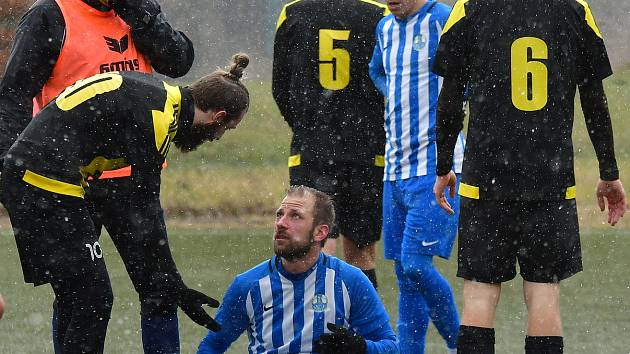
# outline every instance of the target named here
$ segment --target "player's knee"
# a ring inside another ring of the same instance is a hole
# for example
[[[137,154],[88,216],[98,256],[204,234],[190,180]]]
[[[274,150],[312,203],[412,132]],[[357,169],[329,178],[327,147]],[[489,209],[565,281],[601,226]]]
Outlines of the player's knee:
[[[413,280],[404,272],[404,268],[400,262],[396,262],[395,269],[397,277],[398,285],[401,294],[414,294],[419,292],[419,283]]]
[[[403,256],[401,263],[401,271],[406,277],[416,283],[425,284],[434,280],[436,270],[432,261],[432,256],[426,255],[414,255],[410,256]]]
[[[103,284],[87,287],[78,292],[78,302],[77,304],[84,312],[93,314],[94,317],[100,319],[109,319],[111,314],[114,298],[111,287],[108,282],[107,284]]]

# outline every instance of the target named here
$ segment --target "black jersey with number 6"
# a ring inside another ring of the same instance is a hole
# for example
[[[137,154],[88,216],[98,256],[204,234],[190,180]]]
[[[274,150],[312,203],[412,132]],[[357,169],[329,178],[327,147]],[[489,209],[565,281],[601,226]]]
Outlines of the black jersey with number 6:
[[[584,0],[458,0],[445,26],[434,67],[436,73],[469,85],[470,118],[460,194],[483,199],[525,200],[572,199],[575,193],[574,185],[572,133],[576,87],[596,80],[600,81],[612,73],[602,36],[588,5]]]
[[[374,165],[375,156],[383,154],[384,145],[383,110],[383,99],[376,90],[368,74],[368,65],[375,45],[375,26],[387,11],[386,5],[370,0],[298,0],[285,5],[278,20],[274,48],[273,79],[273,94],[281,113],[294,132],[291,155],[300,154],[302,163],[310,161],[352,161]]]

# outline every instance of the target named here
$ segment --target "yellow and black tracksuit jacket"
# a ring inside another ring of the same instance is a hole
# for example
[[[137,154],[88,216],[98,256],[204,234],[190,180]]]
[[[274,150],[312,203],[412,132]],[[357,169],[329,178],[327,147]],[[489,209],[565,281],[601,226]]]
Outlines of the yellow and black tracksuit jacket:
[[[82,198],[89,177],[97,178],[102,172],[132,165],[132,202],[152,204],[159,208],[160,168],[169,150],[170,144],[178,131],[190,128],[194,113],[194,104],[190,93],[184,88],[169,85],[146,74],[129,72],[123,73],[114,72],[96,75],[80,81],[69,87],[50,103],[32,120],[7,153],[4,166],[17,166],[24,170],[23,181],[40,189],[59,194]]]

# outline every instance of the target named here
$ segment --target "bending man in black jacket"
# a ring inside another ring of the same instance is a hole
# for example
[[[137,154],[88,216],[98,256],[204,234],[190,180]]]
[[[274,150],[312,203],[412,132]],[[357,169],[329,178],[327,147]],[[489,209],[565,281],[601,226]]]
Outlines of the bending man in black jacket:
[[[212,330],[220,328],[201,307],[203,303],[216,307],[219,302],[186,286],[176,268],[170,252],[159,198],[161,166],[172,142],[183,151],[191,151],[204,142],[219,139],[226,130],[235,128],[243,118],[249,106],[249,93],[238,80],[248,61],[247,56],[237,56],[230,73],[218,71],[197,81],[188,88],[173,86],[142,73],[104,73],[79,81],[64,91],[32,120],[5,156],[0,192],[0,197],[10,216],[20,257],[25,281],[37,285],[50,283],[55,294],[58,318],[56,337],[61,353],[102,353],[113,297],[96,229],[90,217],[88,205],[83,198],[89,178],[96,179],[105,171],[132,165],[128,202],[119,213],[131,216],[120,220],[120,229],[136,244],[153,302],[173,301],[195,322]]]
[[[194,58],[193,45],[183,33],[173,30],[165,18],[156,0],[38,0],[20,21],[4,76],[0,86],[0,158],[3,156],[34,115],[66,87],[78,80],[103,72],[128,70],[150,72],[154,69],[159,73],[172,77],[178,77],[188,73]],[[179,353],[179,339],[177,315],[177,305],[170,299],[155,300],[153,287],[146,277],[138,235],[129,235],[120,226],[129,221],[129,215],[122,212],[130,201],[129,185],[131,170],[128,168],[104,173],[100,179],[92,181],[85,199],[96,230],[106,228],[120,254],[141,302],[141,322],[144,353]],[[55,303],[53,318],[53,338],[58,338],[55,334],[60,314]],[[55,352],[60,352],[59,343],[55,341]]]

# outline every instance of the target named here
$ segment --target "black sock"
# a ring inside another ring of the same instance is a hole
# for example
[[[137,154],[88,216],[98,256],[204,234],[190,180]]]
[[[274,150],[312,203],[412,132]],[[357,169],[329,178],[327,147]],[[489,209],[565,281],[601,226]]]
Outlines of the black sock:
[[[563,354],[563,336],[526,336],[525,341],[525,350],[526,354]]]
[[[377,288],[378,290],[378,286],[377,279],[375,269],[370,269],[366,270],[362,270],[362,271],[368,278],[376,290]]]
[[[494,328],[486,328],[461,325],[459,330],[457,352],[459,354],[494,354],[495,333]]]

